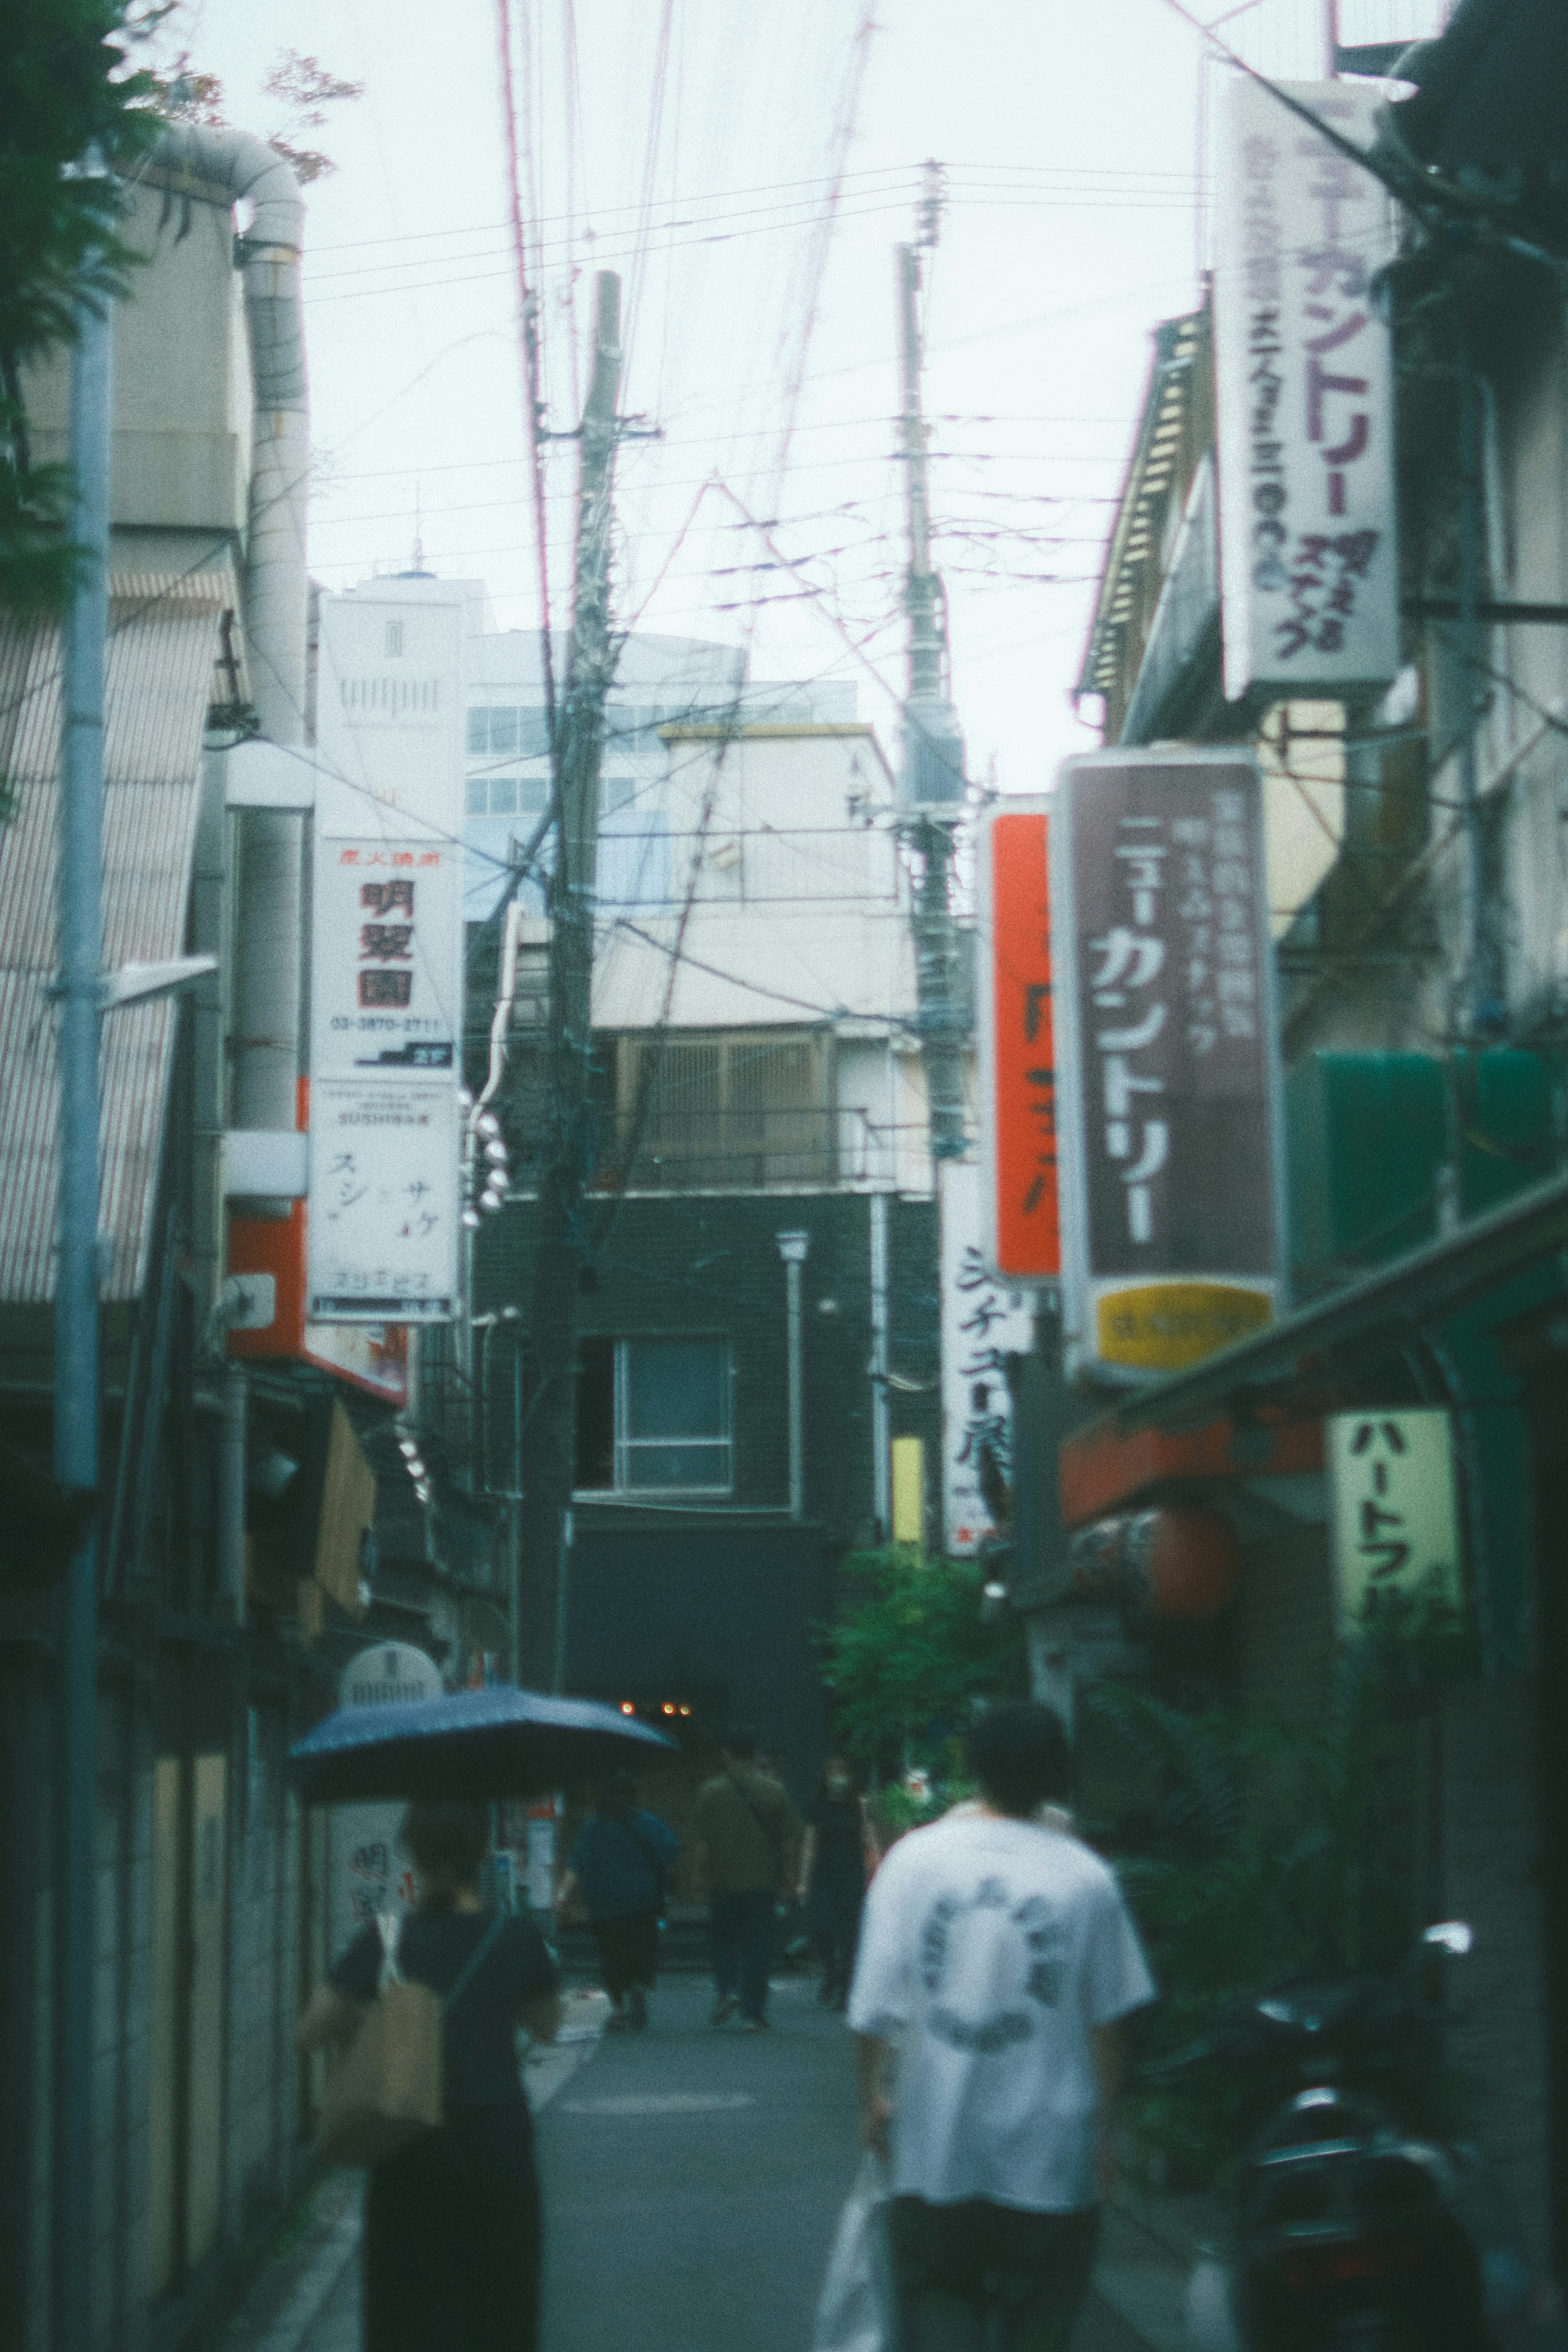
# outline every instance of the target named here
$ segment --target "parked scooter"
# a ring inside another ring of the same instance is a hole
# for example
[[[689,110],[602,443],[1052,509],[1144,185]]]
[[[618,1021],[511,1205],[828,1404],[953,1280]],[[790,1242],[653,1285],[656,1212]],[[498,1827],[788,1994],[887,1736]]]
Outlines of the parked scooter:
[[[1193,2352],[1487,2352],[1539,2337],[1516,2333],[1531,2309],[1533,2283],[1474,2154],[1445,2136],[1435,2108],[1441,2011],[1419,1979],[1440,1956],[1468,1953],[1474,1938],[1468,1926],[1454,1920],[1426,1930],[1411,1982],[1369,1979],[1296,1984],[1271,1993],[1224,2021],[1206,2042],[1161,2069],[1167,2075],[1223,2063],[1257,2088],[1255,2133],[1231,2177],[1226,2242],[1201,2255],[1188,2284],[1186,2326]]]

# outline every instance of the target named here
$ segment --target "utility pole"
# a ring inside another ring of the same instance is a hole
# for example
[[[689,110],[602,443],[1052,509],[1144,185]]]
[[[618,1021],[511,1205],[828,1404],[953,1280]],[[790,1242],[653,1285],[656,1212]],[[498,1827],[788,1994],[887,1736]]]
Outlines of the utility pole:
[[[895,799],[921,866],[914,921],[920,1032],[927,1082],[931,1148],[934,1159],[960,1158],[964,1150],[963,1049],[966,1025],[960,996],[956,939],[952,908],[953,834],[965,794],[963,734],[949,697],[945,593],[931,561],[928,462],[929,432],[922,410],[923,341],[919,307],[923,283],[922,255],[937,247],[942,204],[940,166],[928,163],[916,242],[896,248],[900,385],[900,453],[904,467],[909,551],[904,596],[908,619],[908,689],[904,706],[903,761]]]
[[[522,1648],[527,1679],[560,1689],[563,1679],[577,1423],[577,1321],[579,1292],[586,1259],[584,1202],[592,1137],[592,1003],[597,838],[605,703],[616,663],[609,625],[609,563],[614,454],[618,434],[620,278],[605,271],[597,274],[594,365],[581,427],[573,629],[555,753],[557,852],[550,895],[549,1008],[546,1047],[548,1099],[530,1325],[535,1385],[522,1445],[521,1515],[527,1593]]]
[[[83,296],[78,302],[70,380],[69,446],[73,482],[68,530],[82,562],[65,625],[58,872],[59,1129],[58,1244],[56,1276],[54,1474],[68,1492],[89,1495],[99,1486],[100,1351],[100,1034],[102,1008],[102,867],[104,679],[107,635],[112,364],[112,318],[101,297]],[[96,1922],[98,1545],[96,1520],[89,1520],[68,1565],[57,1615],[55,1717],[56,1726],[54,2286],[56,2352],[86,2352],[92,2335],[95,1941]]]

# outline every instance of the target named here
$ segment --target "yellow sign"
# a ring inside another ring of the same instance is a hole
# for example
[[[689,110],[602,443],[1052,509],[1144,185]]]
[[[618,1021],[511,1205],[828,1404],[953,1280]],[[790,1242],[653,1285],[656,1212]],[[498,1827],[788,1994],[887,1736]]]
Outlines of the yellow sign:
[[[892,1538],[895,1542],[921,1546],[924,1541],[925,1517],[923,1441],[917,1436],[894,1437],[891,1444]]]
[[[1165,1282],[1100,1293],[1096,1301],[1096,1352],[1101,1362],[1150,1372],[1174,1372],[1200,1361],[1226,1346],[1267,1327],[1273,1318],[1273,1301],[1266,1291],[1217,1283]]]
[[[1335,1559],[1342,1620],[1351,1625],[1362,1619],[1369,1595],[1387,1591],[1458,1609],[1463,1596],[1450,1415],[1443,1409],[1373,1411],[1329,1416],[1326,1425],[1328,1466],[1331,1484]]]

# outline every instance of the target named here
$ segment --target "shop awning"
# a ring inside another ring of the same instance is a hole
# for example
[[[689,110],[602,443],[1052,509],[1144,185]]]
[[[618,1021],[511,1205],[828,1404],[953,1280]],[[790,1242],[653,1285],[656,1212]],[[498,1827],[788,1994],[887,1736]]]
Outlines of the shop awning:
[[[1130,1399],[1100,1423],[1121,1432],[1194,1427],[1224,1416],[1247,1415],[1258,1403],[1286,1407],[1331,1389],[1353,1368],[1385,1356],[1478,1301],[1487,1291],[1568,1249],[1568,1178],[1558,1177],[1527,1191],[1446,1236],[1295,1311],[1280,1323]]]

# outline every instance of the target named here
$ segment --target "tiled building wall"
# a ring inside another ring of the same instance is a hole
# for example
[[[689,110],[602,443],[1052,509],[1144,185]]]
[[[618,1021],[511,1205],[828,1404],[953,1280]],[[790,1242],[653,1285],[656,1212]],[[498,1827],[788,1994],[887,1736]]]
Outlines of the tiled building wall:
[[[150,2182],[154,1878],[153,1779],[157,1744],[147,1689],[128,1671],[100,1685],[96,1877],[92,2237],[80,2256],[90,2275],[93,2342],[106,2352],[144,2352],[153,2338],[221,2309],[231,2273],[285,2209],[309,2161],[301,2140],[292,2030],[299,2005],[302,1864],[310,1848],[284,1775],[289,1728],[281,1704],[239,1712],[233,1749],[246,1774],[232,1777],[234,1853],[227,1878],[228,2025],[222,2128],[223,2225],[213,2252],[176,2301],[157,2303],[152,2295]],[[51,2352],[53,2296],[53,1919],[51,1740],[47,1695],[35,1694],[33,1734],[24,1757],[12,1722],[5,1796],[24,1799],[29,1839],[25,1854],[13,1821],[5,1857],[19,1867],[7,1894],[5,1988],[27,2005],[26,2074],[16,2074],[17,2033],[6,2042],[6,2274],[0,2300],[0,2345],[7,2352]]]

